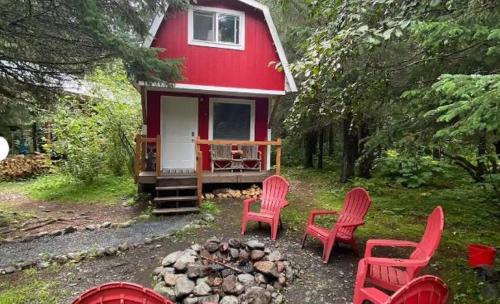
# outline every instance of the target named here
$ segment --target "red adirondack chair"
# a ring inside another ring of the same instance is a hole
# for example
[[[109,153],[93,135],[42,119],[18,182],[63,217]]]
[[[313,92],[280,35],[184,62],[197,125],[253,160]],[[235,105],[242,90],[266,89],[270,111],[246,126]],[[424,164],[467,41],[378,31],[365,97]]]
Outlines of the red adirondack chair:
[[[158,304],[174,304],[174,302],[165,298],[156,292],[152,290],[136,284],[121,282],[115,282],[109,283],[90,289],[79,296],[71,304],[135,304],[139,303]]]
[[[439,245],[444,226],[444,215],[442,207],[437,206],[428,218],[425,231],[419,243],[409,241],[391,240],[369,240],[366,245],[365,256],[359,263],[358,273],[356,278],[355,299],[361,295],[356,295],[356,291],[360,291],[365,285],[366,282],[394,292],[416,277],[423,268],[426,267]],[[372,249],[379,246],[390,247],[414,247],[415,249],[408,259],[401,259],[372,257]]]
[[[272,240],[276,240],[279,226],[281,226],[281,221],[280,217],[281,209],[287,206],[288,204],[286,197],[289,187],[289,183],[283,177],[275,175],[265,179],[263,183],[263,189],[261,199],[248,199],[244,200],[244,204],[242,222],[242,229],[241,234],[244,235],[246,230],[246,225],[249,220],[267,223],[271,225],[271,236]],[[260,200],[261,206],[260,212],[251,212],[250,209],[251,204],[259,202]]]
[[[391,296],[388,295],[378,289],[373,287],[369,288],[361,288],[358,293],[359,297],[354,300],[353,304],[361,304],[366,300],[374,304],[446,304],[448,299],[448,289],[445,283],[440,278],[430,275],[427,275],[413,279],[398,290]]]
[[[308,235],[318,239],[322,242],[324,247],[322,259],[324,263],[328,263],[335,242],[341,242],[350,244],[354,252],[358,254],[354,233],[357,227],[364,224],[364,218],[371,204],[372,200],[367,191],[362,188],[356,188],[347,193],[342,210],[338,211],[318,210],[314,210],[310,212],[309,219],[302,242],[303,249]],[[321,215],[331,215],[338,214],[337,221],[330,230],[314,224],[315,217]]]

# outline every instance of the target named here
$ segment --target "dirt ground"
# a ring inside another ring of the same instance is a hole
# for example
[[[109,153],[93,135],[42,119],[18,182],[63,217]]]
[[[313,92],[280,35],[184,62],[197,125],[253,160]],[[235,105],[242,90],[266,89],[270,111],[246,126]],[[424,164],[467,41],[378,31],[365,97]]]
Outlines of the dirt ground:
[[[101,204],[85,204],[81,203],[77,204],[65,203],[32,201],[26,195],[19,193],[0,193],[0,199],[3,209],[9,210],[8,212],[18,212],[21,219],[13,222],[6,226],[0,227],[0,237],[6,239],[18,238],[39,233],[45,231],[52,231],[64,228],[70,226],[77,228],[109,222],[115,223],[124,222],[133,218],[139,214],[144,208],[140,206],[128,206],[124,204],[117,203]]]
[[[153,284],[152,275],[154,268],[160,265],[162,258],[174,251],[188,248],[192,243],[201,243],[213,236],[225,239],[233,237],[240,237],[242,200],[225,199],[217,202],[220,211],[211,227],[192,229],[180,232],[164,240],[152,243],[129,251],[122,255],[84,261],[80,263],[52,267],[36,272],[38,278],[56,281],[58,288],[58,294],[61,294],[61,303],[70,303],[74,297],[89,288],[111,281],[125,281],[137,283],[149,287]],[[278,249],[289,259],[297,274],[297,278],[282,291],[286,303],[350,303],[352,298],[354,279],[358,258],[349,249],[341,247],[334,250],[329,264],[324,265],[321,260],[321,246],[317,241],[309,240],[304,250],[299,247],[302,233],[299,229],[290,229],[284,217],[284,228],[281,232],[277,241],[273,243],[269,238],[270,233],[268,225],[263,224],[260,229],[256,223],[249,223],[244,239],[258,239],[266,243],[269,247]],[[92,206],[87,210],[92,220],[112,221],[111,219],[133,214],[132,210],[106,210],[105,206],[99,210]],[[306,211],[310,209],[310,201],[313,190],[306,185],[294,183],[292,188],[294,192],[294,202]],[[1,277],[0,280],[8,280],[12,283],[22,284],[28,280],[33,279],[33,274],[29,277],[21,272]],[[44,206],[56,214],[66,214],[60,208],[64,206],[49,205]]]

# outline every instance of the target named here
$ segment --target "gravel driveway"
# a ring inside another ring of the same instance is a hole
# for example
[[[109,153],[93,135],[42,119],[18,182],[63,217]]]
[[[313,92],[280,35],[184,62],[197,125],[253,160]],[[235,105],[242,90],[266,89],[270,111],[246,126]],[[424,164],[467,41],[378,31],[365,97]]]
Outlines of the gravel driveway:
[[[150,238],[175,232],[190,222],[194,218],[190,215],[176,216],[166,217],[159,220],[140,222],[126,228],[106,229],[79,231],[74,233],[57,236],[46,236],[27,242],[19,242],[0,244],[0,267],[14,264],[20,262],[29,262],[37,260],[43,255],[47,254],[52,255],[60,255],[72,252],[73,253],[112,246],[117,246],[126,242],[130,244],[137,243],[143,243],[145,238]]]

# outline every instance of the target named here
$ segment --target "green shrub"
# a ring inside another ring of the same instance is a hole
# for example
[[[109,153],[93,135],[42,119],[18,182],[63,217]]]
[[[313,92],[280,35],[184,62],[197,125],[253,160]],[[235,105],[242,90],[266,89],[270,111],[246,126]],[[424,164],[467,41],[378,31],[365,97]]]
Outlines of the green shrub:
[[[410,156],[402,155],[393,150],[389,150],[384,157],[377,161],[375,168],[375,174],[388,178],[401,185],[408,188],[417,188],[431,183],[432,179],[443,174],[445,165],[443,162],[433,160],[430,156]]]

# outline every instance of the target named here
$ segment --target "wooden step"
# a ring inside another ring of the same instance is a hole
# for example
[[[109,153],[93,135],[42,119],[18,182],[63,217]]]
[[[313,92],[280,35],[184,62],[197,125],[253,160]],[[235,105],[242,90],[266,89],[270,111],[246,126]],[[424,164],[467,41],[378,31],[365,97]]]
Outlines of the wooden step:
[[[169,177],[161,177],[157,179],[157,183],[156,184],[157,187],[168,187],[189,186],[193,186],[197,185],[197,178],[193,176],[173,176]]]
[[[200,208],[196,207],[185,207],[183,208],[170,208],[154,209],[153,212],[155,214],[168,214],[183,213],[198,212]]]
[[[195,185],[186,185],[182,186],[172,186],[160,187],[156,187],[156,190],[159,191],[167,191],[184,190],[196,190],[197,188],[197,186]]]
[[[170,196],[168,197],[158,197],[154,198],[154,202],[162,203],[165,202],[172,202],[191,201],[197,201],[199,197],[195,196]]]

